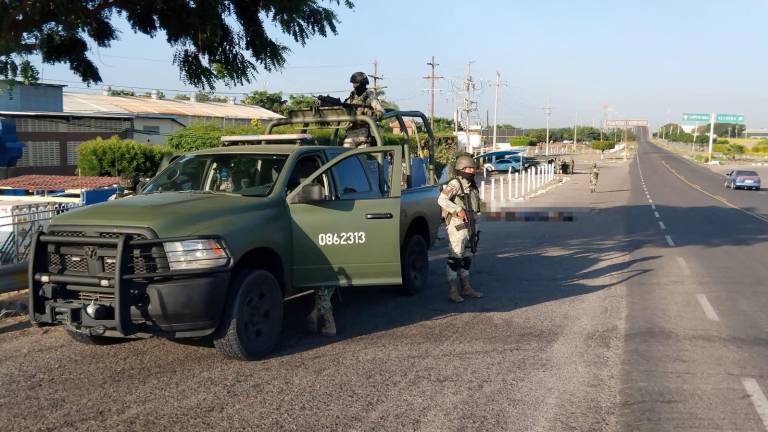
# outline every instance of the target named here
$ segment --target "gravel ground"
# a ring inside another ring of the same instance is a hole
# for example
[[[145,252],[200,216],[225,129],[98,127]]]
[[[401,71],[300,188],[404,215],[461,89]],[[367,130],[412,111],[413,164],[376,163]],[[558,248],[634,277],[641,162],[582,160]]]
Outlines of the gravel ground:
[[[588,194],[584,185],[584,211],[577,214],[574,222],[484,222],[484,243],[475,261],[473,284],[487,296],[458,305],[447,303],[444,279],[445,239],[431,253],[431,277],[428,289],[414,297],[397,296],[390,287],[344,291],[336,312],[340,335],[330,339],[304,334],[301,317],[309,308],[309,297],[289,301],[283,339],[274,356],[260,362],[241,362],[224,359],[207,342],[181,343],[160,339],[139,340],[106,346],[85,346],[72,341],[62,328],[32,328],[22,322],[0,328],[0,422],[5,430],[215,430],[232,429],[269,430],[430,430],[609,431],[617,429],[618,383],[623,350],[625,299],[621,273],[629,266],[622,241],[624,216],[618,208],[589,211]],[[615,164],[601,170],[601,184],[616,184],[616,204],[622,204],[626,164]]]

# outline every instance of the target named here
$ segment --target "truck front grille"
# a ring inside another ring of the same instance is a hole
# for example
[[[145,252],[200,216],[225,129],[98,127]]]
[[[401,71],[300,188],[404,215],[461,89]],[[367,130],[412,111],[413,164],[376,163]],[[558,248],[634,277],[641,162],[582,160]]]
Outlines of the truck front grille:
[[[116,270],[116,249],[111,246],[98,246],[98,258],[96,264],[89,269],[88,259],[84,251],[84,246],[61,246],[54,244],[49,244],[48,255],[48,268],[50,273],[65,274],[89,274],[94,268],[98,268],[98,273],[114,274]],[[129,239],[127,255],[128,261],[125,266],[126,274],[150,274],[166,271],[167,262],[164,251],[161,245],[141,245],[131,246],[129,242],[150,239],[148,235],[137,233],[125,233]],[[110,231],[106,232],[95,229],[85,230],[52,230],[48,233],[55,236],[72,237],[88,237],[119,238],[123,233]]]

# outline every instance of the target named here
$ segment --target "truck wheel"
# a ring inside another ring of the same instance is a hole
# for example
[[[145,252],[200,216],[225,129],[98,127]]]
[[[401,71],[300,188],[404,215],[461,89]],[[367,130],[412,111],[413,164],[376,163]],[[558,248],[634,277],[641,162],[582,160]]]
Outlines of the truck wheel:
[[[427,246],[425,239],[420,235],[416,234],[410,236],[406,239],[404,252],[401,257],[402,277],[403,282],[402,287],[402,291],[408,295],[414,295],[426,287],[429,271],[429,266]]]
[[[236,279],[236,283],[232,287],[235,291],[224,313],[218,332],[214,337],[214,344],[218,351],[229,357],[241,360],[251,360],[263,357],[271,352],[280,336],[283,317],[283,301],[282,292],[276,278],[270,273],[263,270],[253,270]]]
[[[130,339],[115,338],[100,336],[93,336],[78,332],[70,330],[65,330],[71,338],[79,343],[90,345],[95,345],[99,346],[106,345],[111,345],[125,342]]]

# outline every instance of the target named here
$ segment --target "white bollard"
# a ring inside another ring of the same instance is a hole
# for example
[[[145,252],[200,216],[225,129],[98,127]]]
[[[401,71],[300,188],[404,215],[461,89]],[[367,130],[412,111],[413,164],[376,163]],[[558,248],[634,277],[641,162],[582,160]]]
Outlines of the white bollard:
[[[508,200],[512,200],[513,197],[512,192],[512,182],[511,169],[510,167],[510,171],[508,174],[508,182],[507,180],[508,188]]]
[[[502,177],[500,177],[500,183],[499,187],[500,191],[500,201],[504,202],[504,178]]]
[[[491,190],[490,201],[494,201],[495,199],[495,178],[492,178],[491,181]]]
[[[519,177],[520,173],[518,172],[516,173],[515,174],[515,195],[514,197],[515,199],[519,198]]]
[[[485,181],[481,181],[480,192],[481,200],[485,201],[484,191],[485,185]]]

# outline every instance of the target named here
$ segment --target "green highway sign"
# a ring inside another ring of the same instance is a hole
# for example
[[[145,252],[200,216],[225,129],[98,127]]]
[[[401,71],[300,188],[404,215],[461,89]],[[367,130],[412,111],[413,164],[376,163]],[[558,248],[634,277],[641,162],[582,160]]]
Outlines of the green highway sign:
[[[716,114],[716,123],[727,123],[744,124],[744,116],[735,114]]]
[[[710,114],[704,113],[684,113],[683,116],[683,121],[694,122],[709,122],[710,120]]]

